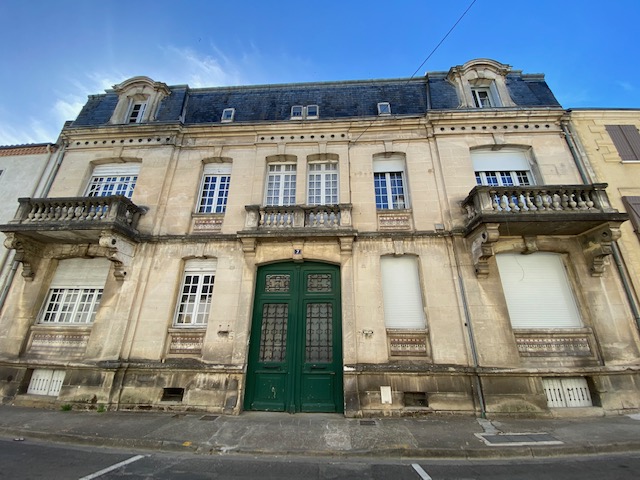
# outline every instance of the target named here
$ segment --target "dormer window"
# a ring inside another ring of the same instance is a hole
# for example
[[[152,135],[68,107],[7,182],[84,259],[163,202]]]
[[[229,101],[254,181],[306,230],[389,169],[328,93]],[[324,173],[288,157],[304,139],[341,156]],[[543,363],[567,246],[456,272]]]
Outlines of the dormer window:
[[[143,118],[144,112],[146,108],[147,102],[133,102],[129,114],[127,123],[141,123]]]
[[[234,121],[235,112],[235,108],[225,108],[223,111],[221,118],[221,122],[224,123],[230,123]]]
[[[472,88],[471,90],[475,106],[478,108],[491,108],[495,106],[495,101],[492,100],[491,92],[489,88]]]
[[[319,105],[310,105],[306,106],[296,105],[291,107],[291,120],[315,119],[319,118]]]
[[[381,102],[377,103],[378,115],[389,115],[391,114],[391,110],[390,103],[386,102]]]

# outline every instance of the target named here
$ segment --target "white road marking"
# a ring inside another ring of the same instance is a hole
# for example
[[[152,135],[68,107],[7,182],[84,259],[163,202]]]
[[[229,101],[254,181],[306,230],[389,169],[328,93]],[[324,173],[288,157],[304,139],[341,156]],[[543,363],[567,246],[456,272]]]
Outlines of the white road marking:
[[[419,476],[424,480],[433,480],[431,476],[426,473],[419,464],[412,464],[413,469],[414,469]]]
[[[101,470],[89,475],[83,477],[78,480],[92,480],[121,467],[139,460],[146,457],[143,455],[137,455],[135,456],[123,461]]]

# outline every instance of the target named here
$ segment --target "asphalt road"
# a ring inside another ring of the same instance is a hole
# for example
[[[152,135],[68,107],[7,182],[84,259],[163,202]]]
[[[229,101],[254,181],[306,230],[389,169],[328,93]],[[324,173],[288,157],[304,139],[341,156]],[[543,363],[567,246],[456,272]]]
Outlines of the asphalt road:
[[[359,479],[428,480],[514,479],[535,480],[542,478],[546,480],[623,480],[640,478],[640,453],[613,456],[569,457],[539,459],[479,460],[406,460],[382,458],[336,458],[277,456],[252,457],[246,456],[214,456],[179,453],[124,451],[39,442],[0,439],[0,479],[60,479],[89,480],[128,479],[188,480],[211,479],[229,480],[246,479],[273,480],[293,479],[310,480],[355,480]]]

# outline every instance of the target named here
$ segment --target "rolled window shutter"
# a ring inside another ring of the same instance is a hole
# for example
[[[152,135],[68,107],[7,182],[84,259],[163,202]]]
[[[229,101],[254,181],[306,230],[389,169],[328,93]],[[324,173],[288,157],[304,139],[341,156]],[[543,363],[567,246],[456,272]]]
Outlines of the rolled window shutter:
[[[511,322],[513,328],[580,328],[582,324],[576,303],[569,282],[561,256],[557,254],[546,252],[539,252],[528,255],[505,253],[495,255]]]
[[[95,176],[134,176],[139,174],[140,168],[140,163],[132,163],[128,163],[108,164],[102,165],[98,165],[94,167],[92,175]]]
[[[374,173],[391,172],[404,172],[404,158],[401,156],[393,156],[388,158],[377,158],[373,160],[373,169]]]
[[[473,151],[471,155],[474,171],[515,171],[522,170],[529,171],[531,167],[524,151],[518,150],[503,150],[497,151],[484,150],[480,151]]]
[[[205,259],[190,259],[185,262],[185,272],[215,272],[217,265],[217,259],[213,258],[209,258]]]
[[[60,260],[50,286],[50,288],[103,288],[107,279],[110,266],[110,261],[105,258],[94,258],[90,259],[78,258]]]
[[[383,294],[385,324],[387,328],[410,329],[424,329],[426,325],[426,319],[424,311],[420,279],[418,269],[417,258],[412,256],[390,257],[381,257],[382,288]]]
[[[217,174],[226,175],[230,175],[232,166],[230,163],[226,163],[222,164],[218,163],[209,163],[204,165],[203,173],[206,175],[212,175]]]

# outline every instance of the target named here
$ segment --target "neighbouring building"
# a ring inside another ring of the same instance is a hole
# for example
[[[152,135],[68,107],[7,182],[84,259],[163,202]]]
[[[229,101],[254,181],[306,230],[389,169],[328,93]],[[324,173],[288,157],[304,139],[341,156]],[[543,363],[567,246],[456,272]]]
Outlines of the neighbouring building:
[[[570,114],[570,134],[579,157],[585,160],[585,177],[590,181],[608,183],[607,191],[612,207],[629,214],[630,220],[621,226],[621,237],[613,246],[613,259],[612,264],[620,269],[622,281],[627,293],[636,323],[640,328],[640,308],[638,298],[640,287],[640,135],[640,109],[571,109]]]
[[[0,207],[0,224],[4,224],[14,219],[19,197],[36,197],[43,196],[49,182],[54,178],[56,160],[60,157],[57,145],[48,143],[8,146],[0,146]],[[18,265],[15,261],[15,250],[4,247],[5,235],[0,232],[0,240],[3,245],[0,249],[0,308],[2,307],[12,280]]]
[[[415,414],[426,411],[549,414],[574,406],[597,412],[640,408],[640,339],[618,270],[608,258],[628,216],[610,203],[603,184],[585,181],[579,158],[566,138],[567,116],[540,74],[527,74],[492,60],[480,59],[420,78],[191,89],[185,85],[170,86],[138,76],[90,98],[76,120],[65,125],[61,135],[65,157],[45,198],[21,198],[15,219],[1,226],[23,265],[11,286],[0,320],[0,389],[5,403],[49,405],[104,406],[114,409],[186,409],[236,414],[244,410],[339,412],[352,416]]]

